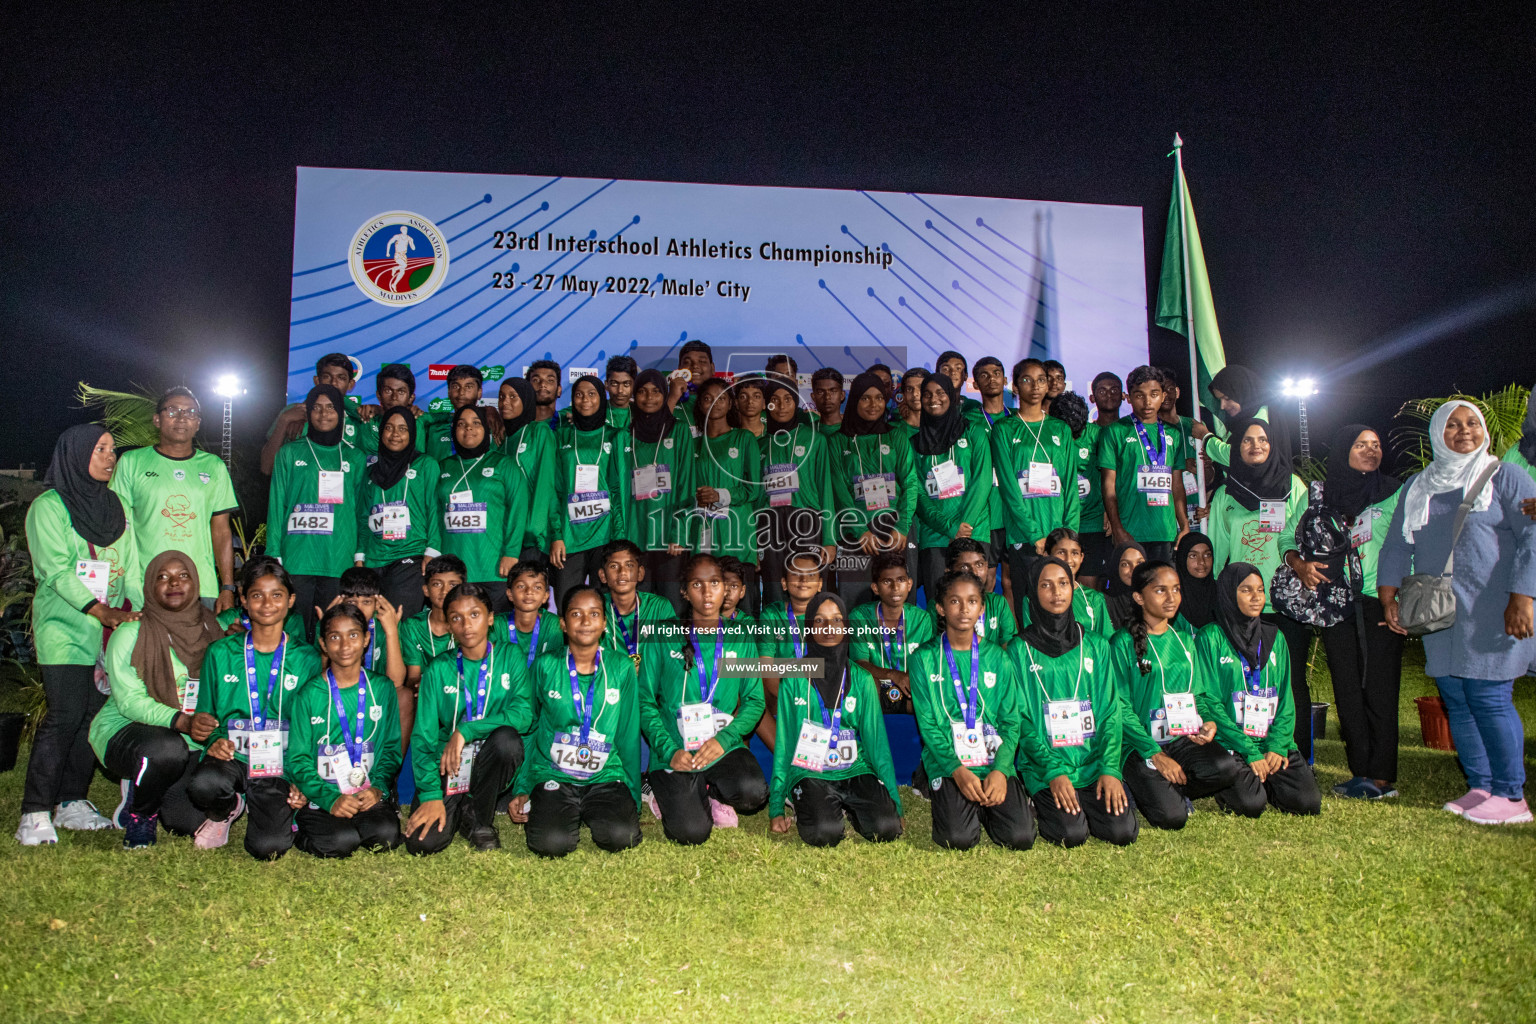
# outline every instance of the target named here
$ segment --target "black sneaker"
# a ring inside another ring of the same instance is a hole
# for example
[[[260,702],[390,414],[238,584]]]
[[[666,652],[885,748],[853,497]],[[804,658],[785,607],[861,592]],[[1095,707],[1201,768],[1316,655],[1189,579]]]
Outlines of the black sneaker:
[[[473,849],[477,851],[484,851],[499,850],[501,846],[499,834],[495,828],[482,826],[473,828],[468,836],[468,840]]]
[[[158,829],[158,814],[141,815],[130,812],[123,814],[125,835],[123,841],[123,848],[130,851],[146,849],[156,844]]]

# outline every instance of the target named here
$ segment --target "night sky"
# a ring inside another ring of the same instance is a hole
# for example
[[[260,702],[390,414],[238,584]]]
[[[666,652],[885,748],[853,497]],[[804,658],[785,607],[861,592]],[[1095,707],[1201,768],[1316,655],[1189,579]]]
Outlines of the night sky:
[[[1313,404],[1314,436],[1356,419],[1383,425],[1404,399],[1536,379],[1536,118],[1532,117],[1533,5],[1415,16],[1354,10],[1305,17],[1291,6],[1236,17],[1183,10],[1131,18],[1107,6],[1092,20],[1028,7],[1006,17],[929,4],[903,14],[793,15],[751,22],[668,9],[611,14],[596,4],[565,20],[540,6],[502,3],[478,14],[433,15],[417,5],[370,5],[357,18],[319,17],[307,11],[165,13],[52,5],[6,19],[1,237],[8,260],[0,295],[9,398],[0,419],[0,465],[46,461],[59,429],[84,418],[69,396],[80,378],[104,386],[187,384],[207,394],[214,374],[235,365],[252,380],[237,409],[237,440],[254,447],[280,401],[286,361],[295,165],[546,174],[968,194],[1143,206],[1149,291],[1155,291],[1171,181],[1170,138],[1180,131],[1228,357],[1274,375],[1314,370],[1324,391]],[[1153,356],[1182,365],[1183,338],[1152,329]],[[1423,343],[1372,361],[1397,336]]]

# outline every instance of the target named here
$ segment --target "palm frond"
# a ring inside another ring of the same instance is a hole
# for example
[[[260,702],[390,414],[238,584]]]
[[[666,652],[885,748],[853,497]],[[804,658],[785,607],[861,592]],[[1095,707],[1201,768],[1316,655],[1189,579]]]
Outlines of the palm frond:
[[[1307,484],[1323,480],[1326,476],[1327,460],[1313,457],[1303,458],[1298,456],[1293,463],[1293,471]]]
[[[136,447],[152,445],[158,441],[158,433],[152,421],[155,411],[156,398],[145,392],[126,392],[93,387],[82,381],[78,386],[76,397],[84,408],[101,410],[103,423],[112,434],[118,447]]]

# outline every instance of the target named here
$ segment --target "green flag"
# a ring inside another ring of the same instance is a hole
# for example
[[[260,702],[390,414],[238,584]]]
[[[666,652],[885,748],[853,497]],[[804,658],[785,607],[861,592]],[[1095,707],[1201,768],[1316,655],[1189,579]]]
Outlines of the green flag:
[[[1176,135],[1172,156],[1176,157],[1176,170],[1166,232],[1155,318],[1156,324],[1190,338],[1194,372],[1198,385],[1198,404],[1205,409],[1220,409],[1210,394],[1211,377],[1226,365],[1200,238],[1181,158],[1182,140]]]

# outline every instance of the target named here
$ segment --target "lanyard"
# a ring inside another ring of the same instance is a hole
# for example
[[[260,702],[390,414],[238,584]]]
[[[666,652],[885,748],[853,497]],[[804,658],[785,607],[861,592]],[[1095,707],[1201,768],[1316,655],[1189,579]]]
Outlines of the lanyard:
[[[279,643],[272,656],[267,685],[264,695],[258,690],[256,678],[256,655],[252,634],[248,631],[246,635],[245,651],[247,687],[249,694],[252,724],[257,731],[264,729],[265,721],[264,708],[271,702],[274,692],[278,694],[280,719],[281,690],[278,683],[285,661],[287,634],[282,634]]]
[[[823,726],[830,730],[829,750],[836,750],[840,729],[841,718],[843,711],[844,695],[849,681],[849,669],[845,668],[844,675],[835,701],[833,710],[829,712],[814,684],[811,684],[810,688],[817,701]]]
[[[360,766],[362,762],[362,752],[367,694],[367,676],[366,671],[361,672],[357,686],[358,700],[355,718],[355,730],[351,727],[334,674],[334,670],[327,670],[326,677],[350,762],[354,766]]]
[[[696,633],[690,628],[690,641],[692,645],[702,703],[711,704],[719,683],[719,662],[723,654],[724,626],[721,622],[716,628],[716,639],[714,659],[712,666],[714,675],[713,681],[708,681],[701,649],[698,642]],[[706,691],[706,682],[710,683]]]
[[[462,471],[453,488],[450,488],[451,492],[455,492],[461,487],[471,471],[480,463],[488,452],[476,458],[468,467],[464,467],[463,456],[457,456],[461,466]]]
[[[1080,607],[1083,613],[1087,618],[1088,622],[1091,626],[1096,618],[1092,605],[1085,596],[1086,591],[1080,585],[1074,584],[1073,600],[1074,610]]]
[[[1245,656],[1240,652],[1236,652],[1243,667],[1244,682],[1246,690],[1257,697],[1261,691],[1262,673],[1265,662],[1261,643],[1256,652],[1256,667],[1251,667]]]
[[[654,445],[653,457],[650,465],[654,469],[659,463],[660,454],[663,449],[665,440],[672,435],[670,429],[658,437]],[[635,437],[635,450],[638,457],[640,453],[642,441]],[[636,461],[643,462],[643,456]]]
[[[409,494],[409,476],[402,475],[400,482],[402,489],[399,501],[408,502]],[[386,504],[390,502],[388,491],[390,489],[383,488],[379,488],[379,492],[382,500]],[[415,460],[413,459],[412,464],[407,467],[408,471],[413,468]]]
[[[1132,422],[1139,441],[1150,465],[1166,469],[1168,448],[1165,428],[1161,421],[1157,422],[1159,451],[1154,453],[1149,436],[1141,421],[1137,419]]]
[[[375,628],[375,620],[370,617],[368,625],[368,639],[364,654],[364,668],[371,670],[373,667],[374,658]]]
[[[451,632],[443,635],[442,639],[448,641],[442,651],[437,650],[437,642],[439,637],[432,633],[429,614],[426,631],[427,644],[431,657],[436,657],[437,655],[446,651],[453,645],[454,641]]]
[[[893,670],[904,671],[906,649],[904,642],[904,630],[905,618],[904,609],[899,617],[894,630],[895,636],[895,645],[894,650],[890,639],[890,632],[885,626],[883,615],[883,607],[877,602],[876,613],[887,661],[887,667]],[[902,655],[902,666],[897,666],[895,651],[900,651]]]
[[[530,423],[519,429],[516,434],[506,438],[504,449],[513,453],[515,463],[523,474],[526,480],[530,480],[527,469],[521,466],[522,449],[527,446],[520,441],[529,426],[535,425]]]
[[[488,701],[489,682],[494,655],[494,644],[488,642],[485,654],[480,662],[476,694],[472,697],[464,690],[464,657],[462,649],[457,653],[457,668],[459,688],[465,700],[466,721],[471,722],[477,721],[484,717]],[[457,702],[455,708],[455,717],[457,721]]]
[[[980,674],[980,642],[973,636],[971,646],[971,672],[969,682],[969,700],[962,690],[958,667],[946,632],[942,639],[942,647],[948,664],[958,703],[965,720],[967,730],[974,730],[976,725],[976,712],[979,701],[978,678]]]
[[[582,462],[580,445],[581,441],[580,435],[582,431],[575,430],[573,422],[572,439],[572,445],[573,457],[577,466],[590,465],[594,467],[600,467],[603,454],[603,439],[606,431],[601,427],[596,430],[587,432],[598,434],[598,441],[594,461],[590,464]]]
[[[1033,657],[1031,646],[1025,641],[1023,647],[1031,672],[1035,676],[1037,683],[1048,703],[1053,700],[1043,681],[1043,672],[1039,670]],[[1077,701],[1080,690],[1081,678],[1084,665],[1083,642],[1083,636],[1081,624],[1077,624],[1079,629],[1079,640],[1077,647],[1079,654],[1078,670],[1073,692],[1072,699]]]
[[[594,716],[594,704],[598,682],[598,675],[602,670],[600,649],[594,652],[594,668],[592,681],[584,698],[580,690],[573,652],[568,652],[567,658],[572,701],[581,708],[582,720],[580,734],[580,743],[584,746],[588,743]]]
[[[799,658],[803,657],[804,641],[799,629],[796,618],[790,603],[786,601],[786,613],[791,632],[790,638],[793,646],[795,657]]]
[[[1033,446],[1031,454],[1031,461],[1035,461],[1035,455],[1040,451],[1042,444],[1041,436],[1043,431],[1044,421],[1043,418],[1033,430],[1030,429],[1030,423],[1024,420],[1021,412],[1019,419],[1031,436],[1033,441]]]
[[[535,621],[530,640],[525,666],[531,668],[537,655],[539,647],[539,635],[542,622],[542,612],[540,612]],[[515,646],[520,646],[514,614],[507,619],[509,641]]]
[[[851,446],[859,464],[859,476],[863,477],[868,475],[865,471],[860,444],[862,437],[855,437]],[[865,435],[875,437],[877,470],[876,475],[883,475],[883,457],[880,453],[881,441],[884,435]]]
[[[1166,631],[1172,634],[1181,649],[1189,666],[1189,688],[1186,692],[1192,694],[1194,686],[1194,667],[1193,660],[1187,647],[1178,635],[1178,631],[1169,623]],[[1148,646],[1158,663],[1161,687],[1165,696],[1168,692],[1166,686],[1166,672],[1151,635],[1148,634]]]
[[[312,443],[306,433],[306,442],[315,461],[317,469],[322,469],[324,468],[320,461]],[[345,458],[338,444],[337,448],[338,454],[338,472],[342,471],[342,467],[345,462]]]

